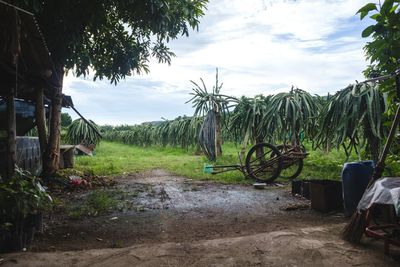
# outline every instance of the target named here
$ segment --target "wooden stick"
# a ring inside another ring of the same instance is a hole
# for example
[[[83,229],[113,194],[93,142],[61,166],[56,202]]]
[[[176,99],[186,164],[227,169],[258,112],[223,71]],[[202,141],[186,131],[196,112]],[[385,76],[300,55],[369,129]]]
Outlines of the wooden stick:
[[[369,79],[362,82],[359,83],[366,83],[371,82],[380,81],[384,80],[389,79],[395,76],[396,76],[397,78],[400,73],[400,69],[396,69],[398,70],[395,70],[395,72],[391,74],[385,75],[378,77]]]
[[[369,185],[381,177],[384,170],[386,157],[387,157],[389,150],[390,147],[396,132],[396,129],[399,124],[400,118],[400,105],[398,105],[395,117],[389,133],[389,135],[385,144],[383,151],[379,160],[375,168],[374,173],[371,180]]]
[[[391,126],[390,132],[379,160],[376,167],[375,168],[374,173],[370,182],[369,187],[373,182],[381,177],[384,170],[386,157],[387,157],[389,150],[390,147],[396,132],[398,126],[400,121],[400,104],[398,104],[397,110],[394,118],[393,123]],[[399,75],[400,74],[396,75],[396,91],[400,92],[400,82]]]

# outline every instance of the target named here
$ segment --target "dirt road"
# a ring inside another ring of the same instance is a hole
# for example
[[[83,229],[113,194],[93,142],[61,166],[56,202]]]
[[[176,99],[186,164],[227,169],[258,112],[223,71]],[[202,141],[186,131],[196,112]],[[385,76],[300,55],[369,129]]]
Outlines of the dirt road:
[[[17,253],[1,256],[5,266],[187,266],[347,266],[393,266],[398,263],[383,255],[383,247],[381,243],[366,241],[363,246],[356,247],[342,241],[338,236],[346,221],[340,214],[325,215],[317,213],[307,208],[307,201],[292,197],[287,188],[274,186],[260,191],[245,185],[227,185],[189,180],[185,178],[173,176],[161,170],[156,170],[151,172],[119,178],[114,189],[125,194],[125,202],[129,203],[130,209],[121,209],[106,216],[73,220],[56,216],[48,221],[45,235],[37,240],[33,247],[34,252]],[[288,208],[301,207],[292,211],[287,211]]]

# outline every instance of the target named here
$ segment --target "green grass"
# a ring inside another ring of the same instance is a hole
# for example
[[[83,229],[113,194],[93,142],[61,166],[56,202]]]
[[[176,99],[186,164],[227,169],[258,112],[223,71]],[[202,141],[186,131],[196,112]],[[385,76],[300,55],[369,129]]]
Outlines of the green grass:
[[[164,148],[160,147],[139,147],[110,142],[103,140],[96,150],[95,157],[79,156],[76,160],[76,169],[96,175],[119,175],[140,172],[153,169],[164,169],[172,173],[195,179],[206,180],[212,180],[229,183],[245,183],[252,182],[244,178],[241,172],[235,171],[214,175],[203,173],[204,164],[211,164],[203,155],[197,155],[193,149],[186,150],[178,148],[168,147]],[[345,152],[338,150],[333,150],[328,153],[321,151],[312,151],[309,149],[310,154],[304,161],[304,168],[299,178],[304,179],[340,179],[342,167],[346,160]],[[239,148],[232,143],[228,143],[223,145],[223,157],[219,158],[215,164],[235,164],[239,162],[238,155]],[[348,161],[356,161],[357,157],[353,156]]]
[[[341,180],[341,173],[344,163],[346,163],[346,155],[343,150],[332,149],[331,151],[327,152],[321,150],[317,150],[313,151],[310,147],[306,145],[307,150],[310,154],[308,156],[304,161],[304,167],[302,172],[299,178],[308,179],[318,179]],[[351,155],[347,162],[359,161],[355,154]]]
[[[67,213],[71,218],[75,219],[79,219],[86,216],[96,216],[108,213],[117,207],[119,201],[114,197],[118,193],[111,191],[96,190],[91,192],[86,196],[82,200],[79,204],[73,203],[75,204],[66,203],[67,207]]]
[[[80,156],[76,158],[76,168],[81,171],[97,175],[117,175],[140,172],[153,169],[164,169],[173,173],[191,178],[205,180],[209,179],[216,180],[223,182],[234,183],[246,182],[241,173],[236,171],[231,173],[216,175],[209,175],[203,173],[204,164],[209,162],[203,155],[197,155],[193,149],[186,150],[178,148],[169,147],[165,148],[159,147],[139,147],[104,141],[96,148],[96,153],[94,157]],[[216,163],[229,162],[234,164],[238,162],[237,156],[232,156],[237,149],[232,145],[228,145],[224,147],[225,156]]]

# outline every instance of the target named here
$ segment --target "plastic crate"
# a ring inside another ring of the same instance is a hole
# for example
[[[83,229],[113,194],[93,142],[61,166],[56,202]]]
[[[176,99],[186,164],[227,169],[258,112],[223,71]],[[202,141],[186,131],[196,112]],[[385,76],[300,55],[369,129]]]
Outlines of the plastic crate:
[[[322,212],[329,212],[337,210],[342,210],[343,208],[342,190],[342,186],[341,182],[336,181],[324,180],[310,180],[310,193],[311,205],[312,209]]]

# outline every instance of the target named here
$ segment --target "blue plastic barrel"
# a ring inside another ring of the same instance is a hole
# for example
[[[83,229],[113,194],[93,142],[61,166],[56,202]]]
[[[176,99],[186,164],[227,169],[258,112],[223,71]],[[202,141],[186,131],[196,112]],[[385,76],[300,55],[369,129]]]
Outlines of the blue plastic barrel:
[[[344,164],[342,172],[342,178],[343,196],[345,215],[348,216],[352,215],[356,209],[359,202],[366,188],[373,173],[375,165],[373,160],[368,161],[364,161],[348,163]]]

